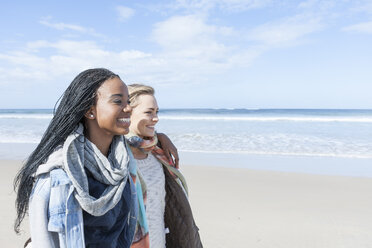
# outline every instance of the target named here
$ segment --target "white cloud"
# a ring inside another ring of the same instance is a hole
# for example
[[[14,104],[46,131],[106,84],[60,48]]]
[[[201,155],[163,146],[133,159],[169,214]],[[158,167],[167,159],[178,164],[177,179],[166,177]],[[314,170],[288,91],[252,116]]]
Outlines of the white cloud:
[[[312,7],[320,1],[318,0],[305,0],[307,1],[303,1],[299,3],[298,7],[301,8],[310,8]]]
[[[2,78],[14,78],[47,81],[51,81],[68,76],[69,78],[86,68],[99,67],[106,67],[123,76],[123,80],[148,82],[152,84],[163,83],[181,84],[187,82],[201,82],[208,81],[208,78],[217,76],[231,69],[248,66],[259,56],[270,49],[295,43],[302,38],[323,28],[320,18],[313,15],[300,15],[266,23],[247,32],[242,26],[240,30],[227,26],[220,26],[212,23],[210,16],[205,14],[199,14],[174,16],[154,24],[150,37],[159,47],[151,52],[144,52],[139,49],[115,51],[110,48],[91,40],[77,41],[65,39],[54,42],[46,40],[40,40],[26,43],[22,51],[5,52],[0,55],[0,70],[4,72]],[[271,2],[269,1],[215,0],[201,0],[197,1],[178,1],[182,3],[196,6],[200,5],[221,8],[228,5],[231,10],[239,6],[243,8],[255,8]],[[62,23],[52,23],[48,20],[43,20],[43,24],[60,30],[74,30],[79,33],[94,31],[77,25],[69,25]],[[124,6],[119,6],[117,10],[122,9],[122,18],[129,18],[134,15],[134,11]]]
[[[372,21],[368,21],[370,22],[365,22],[352,25],[342,28],[343,31],[350,32],[354,32],[363,33],[372,34]]]
[[[188,47],[192,46],[197,43],[211,42],[210,37],[212,35],[215,33],[217,28],[214,26],[205,24],[203,20],[199,17],[189,15],[191,16],[178,16],[172,17],[165,21],[157,23],[153,31],[153,39],[159,44],[168,49],[178,49],[186,45]]]
[[[204,83],[210,78],[235,68],[248,66],[259,56],[270,48],[290,42],[319,29],[320,25],[317,20],[296,17],[263,25],[251,31],[249,39],[259,42],[253,45],[245,40],[246,34],[231,27],[209,24],[205,15],[187,15],[185,16],[174,16],[155,24],[151,36],[152,41],[159,45],[159,49],[150,53],[139,50],[128,50],[114,51],[109,48],[90,40],[76,41],[66,39],[53,42],[46,40],[39,40],[26,43],[22,51],[15,51],[0,54],[0,69],[4,72],[2,77],[8,80],[15,79],[26,81],[52,82],[66,77],[71,78],[84,69],[95,67],[106,67],[121,75],[123,79],[131,82],[135,81],[147,82],[153,84],[179,84],[193,82]]]
[[[152,34],[152,39],[161,46],[162,50],[160,57],[169,62],[172,66],[184,69],[184,73],[190,73],[204,75],[209,73],[218,74],[219,71],[223,71],[231,67],[238,62],[236,58],[237,53],[242,52],[236,50],[233,46],[228,44],[228,42],[221,42],[227,37],[235,37],[235,31],[229,27],[221,27],[207,24],[202,17],[194,15],[186,16],[174,16],[162,22],[155,24]]]
[[[202,17],[191,15],[188,16],[178,16],[172,17],[162,22],[155,24],[152,34],[153,40],[161,46],[166,53],[171,53],[175,52],[181,56],[192,57],[196,57],[200,60],[199,55],[203,54],[216,55],[227,52],[228,47],[218,40],[222,36],[228,36],[234,34],[234,29],[227,27],[220,27],[206,24]]]
[[[370,0],[358,0],[360,1],[351,2],[354,3],[351,8],[351,10],[357,13],[361,13],[359,12],[365,13],[372,14],[372,1]]]
[[[321,30],[323,26],[319,17],[309,16],[303,16],[299,15],[282,20],[265,24],[255,28],[250,32],[248,38],[251,40],[257,41],[267,45],[272,46],[288,45],[293,43],[304,36],[315,32]]]
[[[301,9],[311,9],[322,10],[326,10],[330,9],[334,7],[339,3],[342,1],[338,2],[334,0],[306,0],[299,3],[298,6]]]
[[[273,1],[271,0],[218,0],[220,1],[216,1],[218,5],[221,9],[226,9],[234,11],[241,11],[250,9],[254,9],[259,8],[266,7],[273,3]]]
[[[0,54],[0,71],[3,71],[1,84],[6,84],[10,82],[23,84],[24,83],[32,83],[36,85],[50,82],[54,83],[64,78],[71,78],[81,71],[88,68],[103,67],[108,68],[121,75],[127,80],[142,80],[146,79],[153,83],[155,79],[159,83],[168,81],[166,75],[169,71],[167,63],[160,58],[156,58],[151,54],[136,50],[125,50],[117,52],[112,51],[99,46],[95,41],[80,41],[62,40],[55,42],[51,42],[42,40],[27,43],[22,51],[16,51]],[[43,49],[48,49],[49,57],[43,53]]]
[[[223,10],[234,11],[244,11],[250,9],[260,8],[269,5],[274,1],[270,0],[177,0],[174,7],[178,8],[182,8],[190,10],[208,10],[214,8],[218,8]]]
[[[61,40],[54,42],[39,40],[26,43],[21,51],[14,51],[0,54],[0,69],[2,73],[3,83],[16,80],[20,82],[40,83],[55,82],[64,78],[71,78],[84,69],[95,67],[106,67],[121,75],[126,82],[147,82],[153,84],[177,84],[195,82],[202,83],[211,75],[215,75],[227,70],[235,65],[247,65],[253,57],[252,53],[239,50],[220,41],[220,37],[235,37],[235,31],[229,27],[220,27],[206,24],[201,17],[193,16],[180,16],[171,18],[154,26],[152,37],[160,47],[159,51],[151,53],[144,52],[139,50],[128,50],[114,51],[109,48],[100,45],[96,42],[87,40],[83,41]]]
[[[89,28],[78,25],[72,24],[62,23],[64,22],[55,23],[51,22],[51,17],[44,17],[46,18],[42,18],[39,22],[41,24],[51,28],[63,31],[64,30],[68,30],[90,35],[99,37],[103,37],[103,35],[96,32],[93,28]]]
[[[135,10],[128,7],[122,6],[117,6],[116,9],[119,15],[119,20],[121,21],[125,21],[129,19],[135,14]]]
[[[45,20],[40,20],[42,21],[38,21],[42,24],[49,27],[60,30],[64,30],[67,29],[80,32],[86,32],[87,30],[83,27],[76,25],[61,23],[51,23]]]

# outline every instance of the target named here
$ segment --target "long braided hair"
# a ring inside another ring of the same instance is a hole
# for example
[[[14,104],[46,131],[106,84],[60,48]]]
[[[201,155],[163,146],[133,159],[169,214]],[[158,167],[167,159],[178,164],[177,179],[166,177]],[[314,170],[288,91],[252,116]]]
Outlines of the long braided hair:
[[[103,68],[89,69],[82,72],[76,76],[64,93],[57,108],[54,108],[54,115],[39,144],[27,159],[25,163],[16,176],[14,182],[14,188],[17,193],[16,204],[17,216],[14,225],[15,232],[19,233],[20,226],[28,210],[28,205],[34,181],[33,176],[39,165],[46,161],[49,156],[55,149],[58,145],[62,144],[68,136],[76,127],[80,123],[84,123],[84,115],[95,103],[97,90],[105,81],[119,76],[108,70]]]

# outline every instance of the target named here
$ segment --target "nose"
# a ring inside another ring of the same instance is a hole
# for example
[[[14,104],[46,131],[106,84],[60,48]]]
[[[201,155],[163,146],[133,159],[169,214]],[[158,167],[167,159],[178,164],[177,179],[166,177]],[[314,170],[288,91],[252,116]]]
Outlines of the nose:
[[[158,116],[156,113],[152,119],[154,122],[158,122],[159,120]]]
[[[127,113],[131,113],[132,111],[132,107],[128,104],[124,107],[123,111]]]

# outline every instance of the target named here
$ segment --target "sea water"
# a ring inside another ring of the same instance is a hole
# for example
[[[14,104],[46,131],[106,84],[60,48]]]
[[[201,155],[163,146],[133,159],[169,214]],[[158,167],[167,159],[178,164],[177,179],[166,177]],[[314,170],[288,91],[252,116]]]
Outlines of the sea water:
[[[159,122],[157,126],[157,131],[166,133],[173,141],[181,153],[198,155],[207,154],[217,154],[213,157],[224,155],[237,158],[247,155],[258,156],[262,155],[294,157],[298,156],[317,158],[323,157],[334,158],[372,159],[372,110],[294,109],[162,109],[159,113]],[[0,113],[0,159],[13,159],[25,158],[40,140],[53,115],[53,109],[44,109],[10,110],[2,109]]]

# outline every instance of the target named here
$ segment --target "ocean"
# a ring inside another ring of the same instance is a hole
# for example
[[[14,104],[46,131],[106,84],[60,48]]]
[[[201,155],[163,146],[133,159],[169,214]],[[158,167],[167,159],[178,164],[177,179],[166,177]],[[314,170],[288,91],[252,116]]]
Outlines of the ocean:
[[[179,109],[160,109],[157,131],[167,133],[181,151],[216,153],[238,153],[253,154],[323,156],[361,158],[372,158],[372,110],[334,110],[288,109]],[[1,109],[0,114],[0,143],[38,144],[53,115],[53,109],[15,109],[11,110]]]
[[[162,109],[159,113],[159,122],[157,126],[157,131],[166,133],[173,141],[181,153],[198,155],[207,154],[213,154],[218,157],[223,154],[237,158],[246,155],[258,155],[297,157],[308,157],[317,158],[321,157],[334,158],[372,159],[372,110],[312,109]],[[40,140],[53,115],[53,109],[1,109],[0,114],[0,159],[24,159]]]

